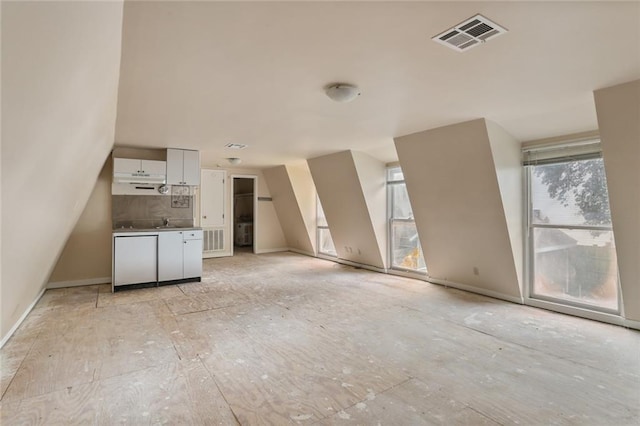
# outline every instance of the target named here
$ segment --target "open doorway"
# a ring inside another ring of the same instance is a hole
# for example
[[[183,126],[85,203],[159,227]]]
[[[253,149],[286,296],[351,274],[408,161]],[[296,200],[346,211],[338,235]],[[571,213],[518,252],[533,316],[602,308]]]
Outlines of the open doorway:
[[[255,241],[255,197],[257,180],[255,176],[232,176],[233,202],[232,207],[233,229],[233,254],[245,252],[246,253],[254,253]]]

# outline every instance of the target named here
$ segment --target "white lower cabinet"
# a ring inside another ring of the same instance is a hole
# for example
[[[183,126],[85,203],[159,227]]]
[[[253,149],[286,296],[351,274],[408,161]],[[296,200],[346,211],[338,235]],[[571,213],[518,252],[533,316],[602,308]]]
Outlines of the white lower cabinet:
[[[183,263],[184,278],[202,277],[202,264],[203,242],[203,231],[189,231],[184,233],[183,248],[183,253],[184,265]]]
[[[183,279],[183,233],[179,231],[171,231],[169,232],[163,232],[159,233],[158,270],[159,281],[166,281]]]
[[[132,284],[137,284],[157,282],[157,260],[158,235],[148,235],[146,236],[123,236],[114,238],[114,270],[113,285],[116,286]]]
[[[113,291],[115,287],[135,284],[160,285],[181,280],[200,280],[202,273],[203,230],[189,230],[179,231],[164,231],[151,233],[145,230],[139,236],[129,232],[114,234],[113,241]]]
[[[202,230],[191,230],[189,231],[167,231],[159,233],[159,245],[158,262],[159,282],[194,278],[200,278],[202,274]]]

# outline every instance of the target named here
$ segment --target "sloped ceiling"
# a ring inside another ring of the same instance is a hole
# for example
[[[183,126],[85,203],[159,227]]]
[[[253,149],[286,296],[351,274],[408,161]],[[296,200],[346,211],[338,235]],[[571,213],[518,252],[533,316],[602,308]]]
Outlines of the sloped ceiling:
[[[206,163],[223,162],[225,157],[241,156],[243,165],[261,167],[278,165],[349,149],[362,151],[385,162],[397,160],[392,138],[428,129],[486,116],[521,141],[596,129],[597,125],[591,91],[640,77],[640,2],[179,2],[129,2],[125,4],[121,77],[116,134],[116,144],[153,147],[171,146],[200,149]],[[479,12],[510,30],[506,34],[462,54],[431,41],[433,36]],[[323,86],[336,80],[359,84],[363,95],[350,104],[335,104],[323,94]],[[222,148],[228,142],[249,144],[249,148],[239,152]]]
[[[115,128],[123,6],[122,2],[2,2],[2,228],[2,251],[0,338],[5,337],[43,288],[90,195],[101,169],[113,146]]]

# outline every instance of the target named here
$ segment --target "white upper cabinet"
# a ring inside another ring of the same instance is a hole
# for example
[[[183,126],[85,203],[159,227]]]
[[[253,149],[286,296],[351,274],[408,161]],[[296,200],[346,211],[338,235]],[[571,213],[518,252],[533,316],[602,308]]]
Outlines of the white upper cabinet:
[[[166,170],[167,164],[165,161],[147,160],[141,160],[141,165],[143,173],[147,173],[153,175],[166,175]]]
[[[135,173],[139,173],[141,169],[141,160],[133,159],[115,158],[114,161],[113,168],[114,174],[121,173],[131,174]]]
[[[166,161],[144,160],[136,159],[114,158],[114,173],[119,173],[130,174],[141,173],[155,175],[164,175],[166,172]]]
[[[167,184],[176,185],[188,185],[195,186],[200,185],[200,164],[199,151],[175,149],[167,149]]]

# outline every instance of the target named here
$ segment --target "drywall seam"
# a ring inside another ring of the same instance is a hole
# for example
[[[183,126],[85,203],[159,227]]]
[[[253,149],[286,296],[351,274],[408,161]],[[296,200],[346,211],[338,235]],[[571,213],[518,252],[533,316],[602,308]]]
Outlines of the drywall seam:
[[[3,338],[0,342],[0,350],[5,344],[12,336],[35,306],[39,301],[43,295],[46,290],[44,286],[31,304],[30,304],[22,315],[14,325]]]
[[[475,286],[462,284],[446,280],[429,277],[427,277],[425,281],[435,284],[442,285],[446,287],[450,287],[469,292],[478,294],[519,304],[524,304],[524,301],[522,297],[519,298],[502,293],[484,289]]]
[[[111,277],[100,277],[98,278],[84,279],[64,281],[53,282],[49,282],[46,287],[46,289],[52,289],[72,287],[85,286],[101,284],[110,284],[112,279]]]

